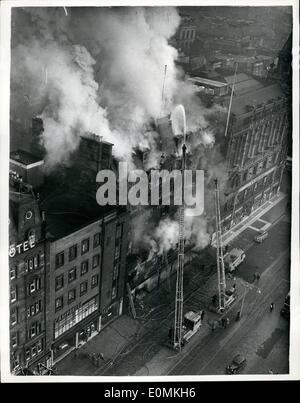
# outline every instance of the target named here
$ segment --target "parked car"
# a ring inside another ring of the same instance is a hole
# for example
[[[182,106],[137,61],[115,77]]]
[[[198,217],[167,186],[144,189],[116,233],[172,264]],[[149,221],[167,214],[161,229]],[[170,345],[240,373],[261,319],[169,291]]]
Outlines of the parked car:
[[[226,373],[229,374],[236,374],[242,370],[246,365],[247,361],[245,357],[240,354],[239,354],[235,356],[232,361],[226,368]]]
[[[268,236],[268,232],[266,231],[262,231],[260,232],[254,236],[254,241],[258,243],[262,243]]]
[[[245,259],[246,255],[244,251],[242,249],[238,248],[234,248],[224,256],[224,261],[225,269],[229,272],[233,272]]]

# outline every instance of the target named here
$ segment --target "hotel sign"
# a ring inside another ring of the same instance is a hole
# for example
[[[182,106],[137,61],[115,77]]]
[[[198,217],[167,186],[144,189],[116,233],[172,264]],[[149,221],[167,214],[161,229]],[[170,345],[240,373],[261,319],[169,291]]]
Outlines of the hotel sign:
[[[30,236],[28,240],[22,243],[15,245],[17,244],[11,244],[9,248],[9,257],[12,258],[16,255],[18,255],[35,247],[35,236]]]

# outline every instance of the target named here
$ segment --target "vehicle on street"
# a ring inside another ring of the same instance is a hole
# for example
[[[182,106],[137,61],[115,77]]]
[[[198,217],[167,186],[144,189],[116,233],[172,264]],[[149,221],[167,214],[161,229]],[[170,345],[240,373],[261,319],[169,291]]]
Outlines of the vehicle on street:
[[[225,269],[230,272],[234,271],[245,259],[246,255],[244,251],[242,249],[238,248],[233,248],[232,250],[227,253],[224,257],[224,261]]]
[[[184,346],[189,340],[199,329],[202,324],[203,313],[202,309],[201,311],[197,312],[190,311],[185,314],[183,319],[182,334],[182,346]],[[169,336],[168,345],[173,345],[174,333],[174,328],[172,327],[169,331]]]
[[[254,241],[258,243],[262,243],[268,236],[268,232],[266,231],[262,231],[260,232],[254,236]]]
[[[236,374],[242,370],[246,366],[247,362],[246,358],[240,354],[239,354],[235,356],[232,361],[226,368],[226,373],[229,374]]]
[[[291,318],[290,317],[290,292],[289,292],[286,297],[285,300],[284,305],[280,312],[280,315],[287,319]]]

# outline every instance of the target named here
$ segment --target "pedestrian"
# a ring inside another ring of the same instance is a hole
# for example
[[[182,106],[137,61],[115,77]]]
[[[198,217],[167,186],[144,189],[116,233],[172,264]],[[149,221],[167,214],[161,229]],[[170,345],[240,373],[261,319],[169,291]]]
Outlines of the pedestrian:
[[[239,311],[237,312],[236,321],[239,321],[241,317],[241,312]]]
[[[201,322],[203,322],[205,314],[205,312],[203,309],[201,312]]]
[[[275,306],[276,305],[272,302],[270,305],[270,312],[272,312]]]
[[[272,369],[270,369],[269,372],[269,374],[274,374],[274,373]]]
[[[226,319],[226,326],[224,327],[227,327],[229,325],[230,321],[228,317]]]

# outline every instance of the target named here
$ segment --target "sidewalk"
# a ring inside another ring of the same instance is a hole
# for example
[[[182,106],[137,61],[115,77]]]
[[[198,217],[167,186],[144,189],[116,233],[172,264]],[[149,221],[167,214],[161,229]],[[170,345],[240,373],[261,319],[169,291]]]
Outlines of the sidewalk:
[[[126,315],[123,315],[119,317],[112,323],[106,327],[97,335],[80,348],[71,352],[70,354],[56,365],[59,375],[92,375],[99,371],[111,363],[118,354],[127,346],[135,342],[135,334],[139,325],[138,321]],[[98,354],[103,354],[104,360],[100,358],[98,366],[94,364],[91,356],[93,353]]]
[[[252,229],[256,231],[260,230],[264,230],[268,228],[271,224],[268,219],[273,218],[273,214],[268,214],[269,211],[274,209],[275,206],[285,204],[286,195],[280,192],[274,199],[267,201],[261,206],[252,214],[244,219],[236,225],[222,235],[222,242],[224,247],[231,242],[246,229],[250,227]],[[275,210],[274,216],[278,216]],[[211,244],[215,247],[215,241]]]

